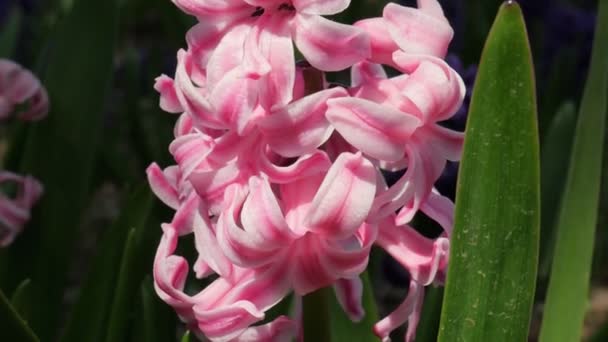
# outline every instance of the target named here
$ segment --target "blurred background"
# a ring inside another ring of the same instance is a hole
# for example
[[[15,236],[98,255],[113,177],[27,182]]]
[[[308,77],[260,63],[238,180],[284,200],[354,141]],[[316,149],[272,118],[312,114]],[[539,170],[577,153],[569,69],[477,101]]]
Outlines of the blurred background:
[[[145,330],[146,322],[138,322],[139,310],[151,305],[169,340],[175,340],[177,323],[173,313],[154,296],[150,276],[154,251],[160,235],[160,223],[169,220],[171,213],[147,192],[144,169],[153,161],[164,167],[173,164],[168,149],[176,116],[162,112],[158,106],[159,95],[153,89],[154,79],[161,74],[174,75],[177,49],[185,47],[185,33],[196,20],[182,13],[168,0],[116,0],[114,5],[93,4],[101,1],[53,0],[0,0],[0,57],[12,59],[35,73],[48,85],[52,109],[48,119],[32,125],[6,121],[1,127],[2,168],[32,174],[41,178],[47,188],[47,195],[33,213],[34,219],[10,249],[0,250],[0,288],[16,300],[17,306],[44,341],[69,340],[80,320],[69,313],[97,309],[105,299],[82,301],[78,293],[125,293],[137,293],[119,326],[132,325],[128,340],[167,340],[162,335],[139,339],[138,329]],[[535,341],[546,289],[554,237],[552,233],[568,163],[576,115],[588,69],[596,17],[597,1],[521,0],[521,4],[528,28],[537,78],[538,112],[542,160],[542,230],[538,288],[530,341]],[[501,1],[439,0],[456,33],[447,60],[461,75],[468,87],[464,107],[450,120],[442,124],[463,131],[478,63],[485,39]],[[596,244],[591,297],[585,335],[590,338],[607,322],[608,314],[608,184],[606,180],[603,190]],[[408,275],[387,255],[374,251],[370,272],[381,315],[388,313],[399,304],[407,291]],[[333,18],[346,23],[381,14],[386,0],[352,0],[351,9]],[[452,162],[436,185],[441,192],[454,199],[458,165]],[[442,289],[429,290],[424,311],[440,311]],[[420,214],[413,225],[429,237],[441,231]],[[424,340],[436,333],[437,322],[425,317],[418,330],[429,336],[419,337]],[[348,75],[337,73],[327,77],[348,85]],[[120,272],[136,269],[125,281]],[[604,176],[608,177],[608,158],[604,158]],[[99,315],[113,310],[108,302]],[[404,5],[415,6],[415,1],[400,1]],[[119,280],[124,281],[127,288],[120,290]],[[67,15],[78,10],[84,15]],[[92,21],[90,13],[99,13]],[[112,341],[110,332],[105,340]]]

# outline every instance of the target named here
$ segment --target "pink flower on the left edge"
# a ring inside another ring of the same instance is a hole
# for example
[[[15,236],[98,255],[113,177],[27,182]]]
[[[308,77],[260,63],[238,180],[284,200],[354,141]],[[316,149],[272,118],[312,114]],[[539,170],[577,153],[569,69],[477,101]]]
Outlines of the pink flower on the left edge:
[[[49,101],[47,92],[38,79],[29,71],[23,68],[19,65],[9,60],[4,59],[0,59],[0,120],[7,119],[10,115],[15,114],[18,119],[29,121],[34,121],[42,118],[47,115],[49,108]],[[16,112],[21,105],[25,108],[23,110]]]
[[[8,187],[10,191],[14,191],[14,194],[0,194],[0,247],[5,247],[12,243],[15,238],[21,231],[26,223],[30,218],[30,211],[32,207],[39,199],[43,191],[42,185],[35,179],[29,176],[22,176],[6,171],[0,171],[0,186],[4,186]]]

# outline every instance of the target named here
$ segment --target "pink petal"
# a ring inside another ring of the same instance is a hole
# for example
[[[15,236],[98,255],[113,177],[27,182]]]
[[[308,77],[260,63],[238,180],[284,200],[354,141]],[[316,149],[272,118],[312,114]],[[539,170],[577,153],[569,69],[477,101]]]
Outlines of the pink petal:
[[[262,325],[248,328],[239,336],[230,342],[269,342],[290,341],[296,334],[296,323],[287,317],[285,316],[279,316],[278,318],[269,323]]]
[[[345,10],[350,5],[350,0],[293,0],[292,2],[297,11],[301,13],[321,15],[331,15],[339,13]]]
[[[264,318],[264,312],[281,301],[289,291],[290,279],[285,276],[286,267],[278,264],[276,267],[250,272],[236,283],[218,298],[217,290],[208,292],[206,288],[197,300],[198,304],[193,307],[198,322],[198,326],[209,339],[221,341],[228,341],[245,332],[248,326]]]
[[[384,341],[390,341],[390,333],[398,327],[402,325],[409,320],[411,325],[415,325],[418,322],[420,313],[420,304],[423,300],[424,294],[424,288],[414,281],[411,281],[407,296],[404,302],[390,314],[379,322],[375,324],[374,329],[375,334]],[[410,327],[408,327],[408,333],[406,339],[407,342],[412,342],[411,338]],[[415,327],[412,327],[413,331],[415,331]]]
[[[376,243],[384,249],[408,271],[412,279],[423,285],[427,285],[433,282],[439,270],[446,266],[449,253],[449,241],[445,238],[439,238],[435,241],[425,238],[409,226],[397,226],[393,224],[390,218],[381,222],[378,238]]]
[[[433,191],[422,205],[421,210],[428,216],[440,224],[448,237],[451,236],[454,218],[454,203],[447,197],[441,195],[437,192]]]
[[[338,301],[351,320],[354,322],[359,322],[364,318],[365,312],[362,303],[363,286],[360,277],[349,279],[340,279],[334,284],[334,288]]]
[[[344,69],[370,56],[370,42],[368,37],[363,30],[349,25],[340,24],[321,17],[317,15],[299,14],[295,16],[293,37],[296,45],[310,64],[316,68],[325,71],[336,71]]]
[[[260,104],[267,111],[272,111],[278,108],[282,108],[290,103],[293,99],[295,80],[295,62],[293,43],[291,38],[290,27],[281,17],[273,17],[263,22],[259,22],[260,30],[258,39],[255,44],[259,49],[261,54],[270,66],[271,72],[267,73],[260,81]]]
[[[148,181],[153,192],[160,200],[168,206],[176,210],[179,208],[179,196],[177,189],[176,180],[168,178],[164,171],[155,163],[152,163],[146,170]]]
[[[224,128],[229,129],[235,129],[239,135],[243,135],[250,130],[256,118],[263,115],[263,111],[255,110],[258,103],[258,93],[257,82],[249,78],[246,78],[239,69],[235,69],[230,72],[216,84],[211,93],[210,98],[215,110],[216,114],[225,125]]]
[[[348,95],[344,89],[340,88],[327,89],[305,97],[292,103],[284,109],[278,110],[274,112],[259,122],[259,126],[272,150],[286,157],[295,157],[312,152],[327,140],[332,133],[332,129],[325,116],[327,109],[327,103],[328,99],[343,97]],[[289,135],[284,133],[289,131]]]
[[[281,241],[285,242],[289,241],[289,229],[282,220],[280,211],[276,202],[272,204],[267,203],[276,212],[270,213],[255,213],[251,208],[253,203],[249,202],[249,211],[241,213],[242,206],[247,196],[245,190],[236,185],[227,189],[224,197],[225,207],[218,219],[217,232],[218,243],[228,258],[234,263],[241,267],[254,268],[262,266],[274,261],[281,256],[278,250],[281,245]],[[260,197],[266,197],[265,202],[271,202],[270,194],[256,194]],[[276,240],[265,240],[264,235],[275,235]],[[264,221],[257,223],[253,222],[256,217]],[[262,227],[265,232],[258,232],[254,229]],[[246,217],[246,215],[255,215],[255,217]],[[254,225],[248,227],[245,222]],[[238,224],[243,223],[243,228]],[[242,220],[238,219],[242,216]]]
[[[184,111],[179,101],[175,89],[174,84],[174,80],[165,75],[161,75],[155,79],[154,89],[160,93],[160,107],[165,111],[171,113],[180,113]]]
[[[354,65],[351,69],[351,87],[357,87],[363,85],[369,82],[376,82],[382,79],[387,79],[387,75],[382,65],[373,63],[365,62],[361,62]]]
[[[415,129],[419,126],[420,122],[416,117],[398,111],[388,106],[382,106],[367,100],[355,98],[341,98],[328,101],[329,108],[327,112],[328,119],[340,134],[351,144],[372,157],[389,161],[397,161],[403,158],[407,141]]]
[[[11,244],[20,232],[23,230],[24,226],[30,218],[30,212],[33,206],[41,197],[43,190],[42,186],[37,180],[30,176],[22,176],[3,170],[0,174],[0,183],[13,183],[16,187],[16,193],[14,197],[10,198],[0,193],[0,247],[5,247]]]
[[[322,151],[315,151],[315,153],[308,155],[304,155],[299,158],[293,163],[287,166],[279,166],[272,162],[265,154],[261,154],[259,161],[259,169],[274,183],[283,184],[290,183],[296,180],[325,172],[329,169],[331,163],[327,155]]]
[[[366,218],[371,207],[376,189],[376,175],[373,165],[359,154],[355,155],[344,153],[335,161],[319,188],[310,207],[307,222],[312,232],[324,234],[328,239],[344,238],[354,233]]]
[[[193,217],[193,229],[195,236],[195,246],[199,256],[197,263],[198,266],[205,265],[221,276],[230,279],[233,277],[235,271],[232,262],[227,258],[218,241],[217,234],[217,229],[214,224],[209,218],[204,210]],[[203,276],[200,272],[197,276]],[[200,271],[204,271],[204,268],[199,270]]]
[[[465,88],[459,75],[454,72],[445,62],[436,58],[427,58],[427,60],[420,61],[412,73],[403,83],[402,93],[414,103],[424,115],[424,121],[429,122],[435,122],[444,120],[452,116],[458,109],[461,105],[465,94]],[[408,59],[414,57],[396,53],[395,60],[398,66],[409,63]]]
[[[444,57],[447,52],[448,46],[453,36],[453,31],[448,21],[444,17],[440,18],[417,9],[401,6],[394,3],[390,3],[384,8],[383,17],[388,21],[388,28],[391,35],[395,42],[399,45],[400,49],[407,53],[418,54],[426,54],[440,57]]]
[[[258,178],[251,178],[249,182],[250,193],[243,205],[241,216],[241,221],[246,231],[252,235],[252,240],[257,240],[263,245],[275,247],[283,247],[296,238],[286,221],[276,197],[272,190],[269,182]]]
[[[388,24],[384,18],[372,18],[360,20],[353,25],[364,30],[370,36],[371,56],[369,59],[375,63],[390,65],[392,65],[393,61],[392,57],[394,52],[398,50],[399,48],[391,36],[388,29]]]
[[[196,17],[209,17],[213,18],[214,16],[229,17],[237,17],[249,12],[249,6],[241,0],[203,0],[205,1],[197,0],[171,0],[183,11]]]

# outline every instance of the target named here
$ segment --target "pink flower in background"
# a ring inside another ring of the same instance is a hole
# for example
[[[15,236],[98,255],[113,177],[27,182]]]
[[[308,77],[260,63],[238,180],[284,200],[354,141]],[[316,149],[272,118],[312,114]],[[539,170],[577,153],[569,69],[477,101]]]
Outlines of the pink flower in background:
[[[47,115],[49,108],[49,102],[47,92],[38,79],[29,71],[24,69],[19,65],[9,60],[0,59],[0,120],[6,120],[14,116],[18,119],[28,121],[39,120]],[[22,176],[6,171],[0,171],[0,186],[5,192],[0,194],[0,247],[5,247],[11,244],[29,220],[31,209],[41,196],[44,188],[37,180],[30,176]]]
[[[181,114],[174,129],[175,140],[168,147],[177,164],[163,169],[153,163],[147,170],[150,185],[157,196],[176,212],[171,223],[162,225],[163,235],[154,263],[155,286],[160,297],[173,307],[191,331],[214,341],[285,341],[298,334],[299,318],[280,317],[268,323],[264,313],[293,292],[296,298],[331,285],[341,306],[354,322],[365,315],[361,302],[362,286],[359,275],[365,270],[373,243],[385,250],[411,274],[410,290],[402,305],[375,325],[374,332],[386,342],[391,331],[409,320],[406,341],[413,340],[424,296],[424,286],[443,283],[448,263],[453,204],[432,187],[448,160],[458,160],[463,136],[437,124],[455,114],[465,93],[462,80],[443,60],[453,33],[436,0],[420,0],[418,9],[388,4],[382,17],[362,21],[353,26],[338,24],[322,17],[342,12],[350,3],[346,0],[228,0],[174,0],[180,9],[197,17],[200,22],[187,33],[188,49],[179,51],[175,79],[162,75],[154,85],[161,95],[160,105],[165,111]],[[199,293],[188,293],[186,283],[190,265],[184,257],[175,255],[179,237],[192,234],[198,258],[191,265],[197,279],[214,276],[213,281]],[[444,233],[436,239],[425,238],[409,225],[414,215],[421,211],[444,227]],[[329,87],[321,71],[334,71],[351,67],[351,88]],[[382,176],[383,171],[405,171],[396,184],[388,187]],[[310,64],[307,68],[294,62],[294,44]],[[392,66],[403,74],[389,79],[381,64]]]
[[[30,211],[32,207],[39,199],[43,191],[42,185],[35,179],[29,176],[22,176],[6,171],[0,171],[0,187],[9,188],[14,194],[0,194],[0,247],[5,247],[11,244],[30,218]]]
[[[49,102],[47,92],[38,79],[29,71],[24,69],[17,64],[9,60],[4,59],[0,59],[0,120],[9,118],[13,114],[20,120],[33,121],[38,120],[47,115],[49,108]],[[18,106],[23,106],[24,109],[18,109]]]

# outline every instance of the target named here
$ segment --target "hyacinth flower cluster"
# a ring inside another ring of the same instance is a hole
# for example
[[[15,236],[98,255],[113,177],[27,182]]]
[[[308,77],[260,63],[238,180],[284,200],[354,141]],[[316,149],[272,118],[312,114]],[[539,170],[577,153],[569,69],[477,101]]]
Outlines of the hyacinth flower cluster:
[[[47,92],[38,79],[29,71],[9,60],[0,59],[0,120],[5,121],[14,117],[19,120],[30,121],[38,121],[47,115],[49,108],[49,102]],[[4,190],[0,195],[0,247],[5,247],[12,243],[30,218],[30,210],[42,195],[43,187],[34,177],[21,175],[0,169],[0,186]]]
[[[300,317],[281,317],[267,323],[264,313],[292,293],[297,298],[331,285],[342,307],[354,322],[363,318],[361,273],[366,269],[372,245],[383,248],[409,272],[411,281],[407,297],[397,309],[375,325],[375,334],[387,341],[392,330],[408,322],[407,341],[413,340],[421,309],[425,286],[444,282],[448,263],[453,203],[432,188],[448,161],[459,160],[463,134],[438,125],[457,113],[466,91],[460,76],[443,60],[454,33],[436,0],[419,0],[417,9],[390,3],[384,9],[382,17],[366,19],[349,26],[323,18],[347,9],[349,0],[173,0],[180,9],[198,19],[198,23],[186,34],[187,48],[178,52],[174,79],[162,74],[154,85],[161,95],[160,106],[167,112],[179,114],[174,131],[175,138],[169,148],[177,164],[163,169],[154,163],[146,170],[152,190],[165,204],[176,211],[171,222],[162,225],[163,234],[155,258],[153,272],[157,294],[172,307],[191,331],[212,341],[287,341],[299,334]],[[192,233],[198,257],[191,267],[196,279],[208,278],[209,285],[196,294],[186,290],[190,266],[185,258],[175,253],[179,242]],[[445,232],[435,240],[424,237],[409,225],[419,210],[439,223]],[[345,87],[328,85],[322,73],[351,69],[351,86]],[[387,186],[381,171],[406,171],[394,185]],[[400,71],[402,75],[388,78],[384,66]],[[305,59],[305,63],[295,63],[294,45]]]

